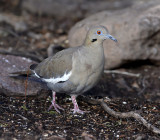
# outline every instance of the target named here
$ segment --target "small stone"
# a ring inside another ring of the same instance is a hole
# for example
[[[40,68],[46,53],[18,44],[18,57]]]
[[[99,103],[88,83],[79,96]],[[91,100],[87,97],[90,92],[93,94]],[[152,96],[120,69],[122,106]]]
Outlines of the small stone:
[[[121,103],[126,104],[128,103],[124,101],[124,102]]]
[[[48,134],[46,133],[43,134],[44,137],[48,137]]]

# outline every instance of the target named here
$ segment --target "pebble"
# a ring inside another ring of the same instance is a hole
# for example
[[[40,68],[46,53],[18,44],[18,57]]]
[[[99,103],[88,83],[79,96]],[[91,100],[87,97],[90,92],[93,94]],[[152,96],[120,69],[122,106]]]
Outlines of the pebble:
[[[126,104],[128,103],[124,101],[121,103]]]

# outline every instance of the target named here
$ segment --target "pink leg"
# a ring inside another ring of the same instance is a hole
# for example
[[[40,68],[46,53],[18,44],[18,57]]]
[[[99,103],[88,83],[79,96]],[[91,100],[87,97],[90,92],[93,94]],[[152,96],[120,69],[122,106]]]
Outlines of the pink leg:
[[[71,96],[72,102],[74,105],[73,113],[78,113],[83,114],[84,112],[85,111],[81,111],[78,106],[76,99],[76,96]]]
[[[52,103],[49,108],[48,111],[53,107],[54,107],[57,112],[59,113],[61,112],[57,109],[65,110],[57,104],[56,104],[55,100],[56,96],[56,92],[52,91],[52,99],[53,97]]]

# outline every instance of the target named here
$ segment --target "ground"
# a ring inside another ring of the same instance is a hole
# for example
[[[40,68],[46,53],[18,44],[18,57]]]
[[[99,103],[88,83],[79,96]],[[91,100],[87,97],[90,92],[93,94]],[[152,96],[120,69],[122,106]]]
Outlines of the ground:
[[[70,96],[59,96],[56,102],[66,110],[58,113],[53,109],[48,112],[47,110],[51,103],[51,97],[43,99],[35,98],[10,97],[6,96],[0,92],[0,138],[3,139],[56,139],[87,139],[88,136],[92,139],[134,139],[138,138],[149,139],[160,139],[160,136],[155,134],[147,129],[134,119],[120,119],[109,115],[104,111],[100,105],[92,105],[83,101],[79,97],[78,102],[80,109],[87,111],[85,114],[73,114],[72,111],[73,106],[69,97]],[[87,93],[86,96],[91,95],[95,98],[110,97],[111,101],[106,103],[116,111],[124,112],[141,110],[140,114],[149,122],[159,128],[160,128],[160,70],[159,72],[160,66],[155,65],[148,61],[138,61],[123,65],[117,69],[120,73],[104,73],[98,85]],[[5,23],[0,23],[1,28],[6,30],[5,32],[1,32],[0,46],[2,50],[10,50],[22,56],[26,53],[35,55],[39,60],[47,57],[47,48],[49,44],[58,45],[68,48],[67,33],[71,24],[64,26],[64,21],[59,21],[57,24],[53,19],[46,17],[29,16],[33,23],[38,23],[34,28],[29,28],[24,32],[17,33],[13,27]],[[127,71],[133,73],[139,73],[140,77],[126,75],[122,74],[123,71]],[[47,26],[53,24],[54,28],[49,27]]]
[[[54,136],[62,137],[68,139],[82,139],[82,134],[86,133],[91,135],[97,139],[110,139],[114,138],[120,139],[118,138],[125,139],[132,139],[138,135],[145,135],[146,139],[151,139],[155,138],[156,139],[160,138],[160,137],[147,130],[146,128],[133,119],[117,119],[109,115],[99,106],[89,105],[83,102],[80,102],[80,108],[90,112],[83,115],[75,114],[74,116],[70,110],[73,107],[70,102],[63,101],[59,102],[66,110],[60,114],[54,111],[47,112],[47,109],[51,102],[46,102],[46,100],[33,100],[27,101],[27,105],[25,109],[24,104],[24,100],[12,98],[8,98],[1,96],[1,113],[0,120],[1,118],[0,127],[0,134],[1,138],[7,139],[11,137],[18,139],[40,139],[51,138]],[[148,102],[139,102],[136,100],[118,99],[120,100],[114,100],[108,105],[117,111],[127,111],[131,110],[142,109],[141,115],[151,123],[159,127],[159,118],[158,112],[160,108],[159,104]]]
[[[72,113],[73,106],[69,97],[70,96],[59,96],[56,102],[66,110],[59,114],[53,109],[48,112],[47,110],[51,103],[51,98],[49,97],[46,99],[31,98],[27,98],[26,103],[24,98],[16,97],[7,97],[1,94],[0,99],[0,137],[6,139],[11,137],[18,139],[28,139],[32,138],[37,139],[45,139],[49,138],[51,139],[56,136],[68,139],[80,139],[84,138],[84,135],[90,134],[93,139],[134,139],[138,137],[142,137],[146,139],[159,139],[160,137],[148,130],[138,122],[133,119],[119,119],[109,115],[104,111],[100,105],[92,105],[80,100],[78,100],[79,105],[82,110],[87,111],[84,115]],[[134,78],[127,76],[119,74],[105,74],[98,85],[87,93],[94,95],[98,95],[104,96],[107,95],[107,89],[109,93],[112,100],[107,103],[110,107],[116,111],[125,112],[132,111],[141,110],[141,115],[148,121],[152,124],[160,128],[160,107],[159,100],[155,101],[155,99],[150,97],[150,93],[151,94],[157,93],[157,88],[153,88],[157,86],[159,79],[156,75],[154,76],[149,71],[146,76],[150,76],[150,81],[148,78],[147,82],[151,81],[148,87],[147,85],[143,91],[143,86],[145,86],[138,82],[140,78]],[[159,73],[158,67],[154,68],[155,67],[145,66],[149,70],[154,70],[155,73]],[[115,82],[120,81],[124,78],[128,88],[124,85]],[[122,85],[118,89],[117,85]],[[139,98],[140,95],[143,98]],[[136,71],[141,71],[136,69]],[[152,75],[148,75],[149,73]],[[141,86],[138,88],[137,86]],[[140,94],[138,97],[138,93]],[[94,97],[98,98],[97,96]]]

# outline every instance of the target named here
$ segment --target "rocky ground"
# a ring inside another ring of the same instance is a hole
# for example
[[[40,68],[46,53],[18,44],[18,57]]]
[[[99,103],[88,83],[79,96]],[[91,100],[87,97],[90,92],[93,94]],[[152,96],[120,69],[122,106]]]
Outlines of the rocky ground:
[[[41,99],[38,94],[31,96],[24,97],[26,89],[30,89],[26,85],[25,79],[22,79],[17,82],[23,89],[23,97],[17,96],[15,91],[15,96],[10,96],[9,92],[2,88],[2,84],[0,84],[0,139],[63,139],[83,139],[87,140],[92,139],[153,139],[157,140],[160,139],[160,135],[155,134],[149,130],[140,123],[134,119],[119,119],[109,115],[104,111],[100,105],[93,105],[83,101],[80,97],[78,101],[80,108],[88,112],[83,115],[77,114],[73,114],[71,110],[73,106],[69,97],[65,95],[59,95],[57,99],[58,104],[66,109],[59,114],[53,109],[48,112],[47,110],[51,103],[51,97],[49,96],[50,92],[46,93],[47,96],[41,96]],[[1,8],[0,21],[0,51],[1,55],[5,55],[8,59],[0,59],[1,63],[0,69],[4,71],[5,64],[9,58],[18,65],[27,67],[26,63],[19,63],[18,59],[24,59],[24,57],[37,62],[42,60],[52,53],[48,47],[56,46],[67,47],[69,46],[67,36],[69,29],[78,19],[75,19],[71,22],[68,20],[57,19],[53,17],[43,16],[31,14],[26,14],[26,16],[16,16],[22,14],[22,9],[16,9],[15,11],[16,2],[9,6],[3,1]],[[115,70],[117,71],[105,71],[98,85],[84,95],[87,96],[97,98],[108,97],[112,100],[106,103],[115,111],[124,112],[139,110],[139,112],[146,120],[160,129],[160,70],[159,72],[160,66],[153,63],[149,60],[136,60],[122,65]],[[7,85],[9,81],[3,81],[3,85]],[[1,75],[0,82],[5,79],[1,79],[4,76],[1,72]],[[37,87],[33,86],[28,80],[28,86]],[[16,84],[9,88],[16,88]],[[8,78],[15,81],[18,79]],[[43,90],[40,95],[44,95]],[[137,75],[130,75],[130,73],[135,74]],[[130,72],[126,74],[122,72]],[[15,59],[15,56],[20,57]],[[7,66],[6,71],[9,70]],[[18,86],[17,93],[19,88]]]

